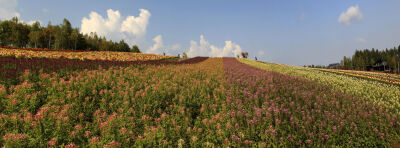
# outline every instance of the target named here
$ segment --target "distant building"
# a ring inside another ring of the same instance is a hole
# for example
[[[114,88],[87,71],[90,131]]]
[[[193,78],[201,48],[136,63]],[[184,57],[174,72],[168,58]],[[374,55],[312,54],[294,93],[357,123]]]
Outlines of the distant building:
[[[387,63],[385,62],[379,62],[381,63],[377,63],[371,66],[366,66],[366,70],[369,71],[386,71],[387,69]]]
[[[340,63],[331,63],[333,64],[329,64],[327,68],[330,69],[338,69],[340,65]]]

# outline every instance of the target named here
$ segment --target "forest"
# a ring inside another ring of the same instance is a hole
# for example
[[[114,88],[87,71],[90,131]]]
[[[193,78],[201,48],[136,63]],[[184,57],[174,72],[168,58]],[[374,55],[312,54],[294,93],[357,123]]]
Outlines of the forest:
[[[28,24],[21,21],[16,17],[9,20],[0,21],[0,46],[6,46],[20,48],[38,48],[53,49],[76,50],[103,51],[110,51],[133,52],[139,53],[141,52],[138,46],[134,44],[131,48],[124,40],[117,42],[111,40],[107,40],[105,37],[99,36],[95,33],[85,34],[80,33],[79,28],[73,28],[68,19],[64,19],[61,25],[52,25],[50,21],[47,26],[42,26],[39,21],[32,24]]]
[[[356,50],[352,57],[348,57],[344,56],[344,57],[340,64],[341,64],[341,69],[352,70],[357,70],[378,71],[383,71],[396,73],[400,73],[399,67],[400,57],[400,46],[397,47],[399,48],[394,47],[389,49],[381,50],[376,49],[372,48],[371,50],[367,49],[361,50]]]

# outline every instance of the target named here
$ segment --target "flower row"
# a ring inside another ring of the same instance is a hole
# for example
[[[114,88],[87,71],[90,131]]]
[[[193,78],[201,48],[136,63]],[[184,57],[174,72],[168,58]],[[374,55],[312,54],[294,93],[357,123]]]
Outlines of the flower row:
[[[39,72],[38,78],[27,70],[21,77],[21,84],[11,86],[7,89],[0,84],[0,135],[1,139],[0,146],[13,147],[71,147],[75,146],[90,147],[160,147],[169,145],[174,147],[183,146],[199,146],[216,142],[212,142],[215,137],[208,137],[209,133],[213,129],[203,124],[203,120],[218,113],[220,109],[214,106],[223,101],[224,96],[222,59],[209,59],[196,64],[138,65],[133,65],[118,67],[100,68],[92,70],[83,70],[67,73],[67,75]]]
[[[400,85],[400,79],[397,75],[393,74],[389,74],[372,72],[355,71],[349,70],[343,70],[329,69],[311,68],[313,69],[325,72],[329,72],[337,74],[339,74],[361,78],[365,79],[372,80],[385,83],[396,85]]]
[[[281,147],[325,147],[334,145],[338,146],[361,147],[378,147],[391,145],[394,139],[398,140],[400,133],[400,116],[383,107],[340,92],[333,89],[328,85],[321,84],[317,82],[272,71],[265,71],[239,62],[234,59],[224,59],[225,73],[228,85],[226,104],[228,118],[225,122],[235,128],[232,129],[232,136],[229,140],[243,147],[243,144],[249,143],[253,146]],[[255,61],[245,60],[243,61],[253,64],[264,65]],[[284,68],[282,64],[276,66]]]
[[[306,68],[302,67],[292,66],[270,63],[263,63],[245,59],[238,59],[243,63],[263,69],[269,71],[273,71],[290,75],[300,77],[319,82],[320,83],[331,86],[335,90],[342,92],[366,101],[372,102],[373,104],[380,105],[391,110],[391,111],[395,113],[400,114],[400,91],[397,86],[389,85],[378,82],[360,79],[343,75],[339,75],[328,72],[324,72],[316,70]]]
[[[89,60],[102,60],[125,61],[139,61],[154,60],[158,60],[168,58],[172,58],[169,56],[157,55],[151,54],[147,54],[127,52],[120,52],[100,51],[78,52],[65,51],[59,50],[54,51],[44,50],[34,50],[16,49],[12,49],[0,48],[0,56],[8,56],[25,57],[30,58],[34,57],[53,58],[66,58],[70,59]]]
[[[0,56],[0,84],[11,85],[20,83],[19,77],[23,74],[24,71],[28,70],[37,77],[37,73],[41,72],[46,73],[51,73],[55,72],[61,75],[67,75],[72,71],[88,69],[96,69],[100,67],[104,68],[108,68],[114,66],[125,66],[141,64],[150,64],[154,65],[165,64],[184,64],[201,62],[207,58],[202,57],[198,57],[184,60],[180,61],[174,60],[159,60],[137,61],[121,61],[99,60],[86,60],[84,61],[75,59],[59,58],[40,58],[36,57],[30,58],[17,58],[14,56]]]

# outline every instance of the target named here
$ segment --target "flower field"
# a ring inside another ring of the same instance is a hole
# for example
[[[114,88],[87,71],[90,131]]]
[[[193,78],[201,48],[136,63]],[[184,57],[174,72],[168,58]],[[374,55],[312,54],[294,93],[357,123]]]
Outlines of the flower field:
[[[43,49],[0,49],[0,84],[8,85],[21,83],[18,78],[27,70],[32,74],[37,76],[39,72],[49,73],[56,72],[61,75],[65,75],[72,71],[87,69],[97,69],[98,67],[107,68],[113,66],[126,66],[134,64],[173,64],[194,63],[202,61],[206,58],[194,58],[181,61],[174,57],[158,55],[153,55],[136,53],[118,52],[95,52],[87,51],[83,52],[60,50],[51,51]],[[104,55],[108,55],[114,58],[103,58]],[[76,56],[84,57],[84,60],[74,57]]]
[[[339,74],[361,78],[385,83],[390,84],[396,85],[400,85],[400,75],[395,74],[391,74],[379,72],[360,71],[350,70],[345,70],[329,69],[311,68],[312,69],[318,70],[320,71],[329,72],[337,74]]]
[[[182,61],[170,60],[162,60],[134,61],[89,59],[83,60],[64,57],[65,58],[0,56],[1,81],[0,86],[0,146],[11,147],[323,147],[327,146],[372,147],[397,146],[400,140],[399,91],[397,87],[319,71],[275,64],[261,63],[245,59],[225,58],[206,58],[198,57]],[[362,84],[352,84],[357,82]]]
[[[33,147],[70,146],[78,145],[91,147],[104,146],[109,147],[118,146],[122,147],[133,146],[149,146],[178,145],[178,141],[189,146],[191,137],[197,136],[199,144],[206,140],[206,128],[198,126],[203,118],[211,116],[216,113],[211,107],[215,104],[215,100],[223,100],[223,78],[222,59],[210,59],[198,64],[170,65],[131,65],[123,67],[111,67],[107,69],[100,68],[95,70],[84,70],[72,72],[66,76],[62,76],[57,73],[39,73],[39,77],[35,78],[27,71],[21,78],[22,84],[11,86],[7,91],[4,86],[0,85],[1,108],[0,123],[0,134],[2,138],[0,145],[20,147],[25,146]],[[201,106],[208,108],[206,112],[202,112]]]
[[[400,90],[397,86],[389,85],[378,82],[360,79],[354,77],[350,77],[345,75],[339,75],[328,72],[324,72],[307,68],[270,63],[262,63],[250,60],[244,59],[238,59],[242,62],[265,70],[278,72],[294,76],[305,78],[309,80],[316,81],[323,84],[331,86],[333,90],[334,89],[339,91],[350,95],[373,103],[377,105],[383,106],[389,109],[395,113],[400,114]]]
[[[73,51],[56,50],[34,49],[12,49],[6,48],[2,47],[4,48],[0,48],[0,56],[12,56],[19,57],[23,56],[27,58],[37,57],[40,58],[65,58],[69,59],[88,60],[100,60],[123,61],[139,61],[154,60],[158,60],[168,58],[170,58],[170,56],[147,54],[127,52],[121,52],[99,51],[79,51],[81,52],[76,51],[72,52]]]
[[[377,106],[371,103],[334,90],[328,85],[319,84],[316,82],[275,72],[269,72],[242,64],[234,59],[226,59],[224,63],[229,91],[227,95],[228,97],[226,102],[229,109],[228,114],[230,117],[228,123],[236,126],[234,131],[236,132],[231,138],[236,144],[245,143],[254,143],[253,146],[257,146],[278,147],[276,146],[293,147],[303,146],[312,147],[322,147],[328,145],[343,145],[359,147],[376,147],[382,146],[389,142],[393,138],[398,138],[400,129],[399,115],[393,113],[381,106]],[[250,60],[245,60],[245,62],[250,62]]]

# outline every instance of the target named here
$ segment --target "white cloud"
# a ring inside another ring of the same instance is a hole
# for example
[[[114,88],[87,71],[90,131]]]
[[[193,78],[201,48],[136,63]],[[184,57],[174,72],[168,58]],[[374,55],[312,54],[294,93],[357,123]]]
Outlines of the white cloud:
[[[348,26],[352,24],[353,23],[357,22],[361,20],[363,16],[362,12],[360,10],[358,5],[354,6],[352,6],[348,8],[346,12],[342,12],[339,18],[338,17],[338,22],[344,24]]]
[[[161,54],[166,53],[167,55],[171,55],[176,54],[178,54],[174,52],[177,51],[177,50],[182,47],[178,44],[176,44],[169,46],[165,46],[163,42],[163,39],[161,35],[157,35],[157,36],[153,38],[154,44],[145,52],[148,53],[157,54]]]
[[[163,42],[163,40],[161,35],[157,35],[154,39],[153,37],[154,44],[147,52],[147,53],[151,53],[158,54],[161,52],[163,45],[164,47]]]
[[[39,20],[35,20],[37,21],[30,21],[26,22],[26,24],[31,25],[35,23],[35,22],[39,22],[42,27],[43,25],[43,23]],[[23,20],[22,22],[24,22]]]
[[[0,0],[0,20],[9,20],[14,17],[18,17],[19,21],[23,23],[25,23],[31,25],[37,21],[39,21],[41,25],[43,23],[39,20],[31,21],[25,21],[20,19],[20,13],[16,10],[18,5],[18,1],[16,0]]]
[[[130,45],[142,43],[146,34],[147,26],[149,22],[149,19],[151,15],[149,11],[145,9],[139,9],[140,13],[138,17],[132,16],[127,16],[124,20],[118,10],[115,11],[111,9],[107,9],[107,18],[103,18],[101,15],[96,12],[92,12],[89,14],[89,18],[83,17],[81,27],[81,32],[85,34],[88,33],[95,32],[99,35],[117,41],[124,39]]]
[[[17,0],[0,0],[0,20],[6,20],[11,19],[11,18],[16,16],[19,17],[20,15],[17,11],[16,9],[18,4]]]
[[[264,51],[260,51],[262,50],[258,51],[257,55],[258,53],[258,56],[262,57],[260,56],[263,56],[265,54]]]
[[[203,35],[202,36],[201,34],[199,43],[198,43],[195,41],[190,41],[190,48],[187,54],[191,57],[198,56],[203,56],[218,57],[235,56],[240,54],[242,50],[240,46],[236,44],[231,41],[225,41],[225,46],[221,48],[211,44],[207,41],[205,39]]]
[[[129,16],[124,20],[122,24],[121,31],[130,33],[138,36],[142,36],[145,35],[148,23],[149,23],[149,19],[151,15],[149,11],[145,9],[140,9],[140,13],[138,17],[135,18],[134,16]]]
[[[359,38],[355,41],[360,44],[367,42],[366,41],[366,39],[362,38]]]

